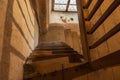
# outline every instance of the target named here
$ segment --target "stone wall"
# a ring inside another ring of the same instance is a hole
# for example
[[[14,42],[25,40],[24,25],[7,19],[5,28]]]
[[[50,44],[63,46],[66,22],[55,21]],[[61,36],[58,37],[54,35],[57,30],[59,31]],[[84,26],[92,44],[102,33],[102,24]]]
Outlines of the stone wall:
[[[49,42],[52,41],[57,41],[64,42],[70,46],[72,48],[77,51],[81,54],[84,54],[82,52],[82,48],[80,36],[79,29],[79,25],[76,23],[63,24],[59,23],[51,23],[48,28],[48,31],[46,35],[45,36],[45,41]],[[69,29],[69,33],[67,32]]]
[[[26,59],[30,54],[35,47],[37,46],[38,42],[38,27],[35,16],[34,12],[30,4],[29,0],[0,0],[0,13],[1,17],[0,22],[0,80],[22,80],[23,76],[23,64],[24,64]]]
[[[101,38],[103,36],[114,27],[119,23],[120,23],[120,6],[118,6],[111,14],[99,27],[93,34],[89,35],[88,34],[88,39],[89,45],[91,45]],[[117,33],[106,41],[102,43],[102,44],[95,48],[90,50],[90,55],[91,61],[93,61],[107,55],[109,55],[109,54],[118,50],[120,50],[120,32]],[[75,79],[73,80],[120,80],[120,75],[119,77],[120,71],[120,65],[116,65],[118,66],[115,66],[107,68],[102,69],[88,74],[82,76]],[[104,1],[100,7],[94,15],[90,21],[91,22],[86,22],[88,32],[92,27],[100,18],[112,3],[112,2],[116,0],[104,0]],[[85,17],[89,16],[88,15],[92,10],[94,6],[98,0],[92,0],[92,2],[89,7],[88,9],[84,10]]]

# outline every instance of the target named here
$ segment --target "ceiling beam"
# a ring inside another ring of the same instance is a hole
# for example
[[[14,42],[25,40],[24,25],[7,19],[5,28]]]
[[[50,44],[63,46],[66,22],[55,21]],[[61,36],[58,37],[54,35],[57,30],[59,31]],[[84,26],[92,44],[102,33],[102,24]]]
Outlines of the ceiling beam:
[[[66,10],[67,12],[70,4],[70,0],[68,0],[66,8]]]

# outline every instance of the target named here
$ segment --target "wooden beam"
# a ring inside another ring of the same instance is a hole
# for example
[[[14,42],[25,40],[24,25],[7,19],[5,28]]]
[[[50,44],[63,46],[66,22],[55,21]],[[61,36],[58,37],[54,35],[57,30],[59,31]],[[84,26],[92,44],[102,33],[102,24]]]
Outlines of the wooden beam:
[[[70,4],[70,0],[68,0],[66,7],[66,10],[67,12]]]
[[[76,0],[78,13],[79,25],[80,31],[81,41],[82,45],[82,49],[84,54],[83,54],[85,59],[88,61],[90,60],[90,55],[88,43],[87,36],[87,31],[86,30],[84,17],[82,4],[82,0]]]
[[[52,0],[52,12],[54,9],[55,0]]]
[[[107,19],[110,15],[120,4],[120,0],[114,0],[114,1],[110,6],[104,13],[100,18],[95,24],[94,26],[93,24],[93,26],[89,32],[87,33],[90,34],[91,34],[96,31],[99,26]]]
[[[92,62],[91,61],[91,65],[94,70],[98,70],[103,68],[112,67],[113,66],[120,65],[120,50],[119,50],[117,51],[116,51],[105,56]]]
[[[92,45],[88,48],[92,49],[95,48],[101,44],[105,41],[109,39],[109,38],[113,36],[118,32],[120,31],[120,23],[118,24],[112,29],[102,37]]]
[[[91,12],[89,14],[87,19],[85,20],[89,21],[93,16],[96,12],[103,2],[105,0],[98,0]]]
[[[84,9],[88,9],[88,8],[90,5],[92,1],[93,0],[88,0],[87,4],[84,6]]]

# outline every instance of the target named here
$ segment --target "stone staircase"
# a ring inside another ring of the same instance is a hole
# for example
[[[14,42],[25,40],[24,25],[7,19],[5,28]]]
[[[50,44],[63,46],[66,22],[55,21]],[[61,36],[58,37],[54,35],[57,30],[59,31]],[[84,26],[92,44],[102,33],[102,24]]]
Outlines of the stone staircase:
[[[67,68],[68,68],[76,65],[81,63],[83,59],[83,56],[79,54],[79,53],[69,46],[63,42],[57,42],[53,41],[55,42],[44,42],[39,45],[33,52],[28,59],[25,65],[24,66],[24,80],[43,80],[41,79],[36,78],[39,76],[39,77],[41,76],[45,76],[45,74],[49,73],[49,74],[63,69],[63,66],[67,65],[66,69]],[[53,78],[52,80],[54,80]]]

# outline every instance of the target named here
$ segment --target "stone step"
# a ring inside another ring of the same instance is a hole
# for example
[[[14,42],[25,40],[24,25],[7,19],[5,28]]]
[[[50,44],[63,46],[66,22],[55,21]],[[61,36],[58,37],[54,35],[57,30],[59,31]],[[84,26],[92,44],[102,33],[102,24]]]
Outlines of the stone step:
[[[28,77],[34,76],[39,74],[36,74],[36,72],[41,72],[41,69],[38,68],[41,68],[42,65],[44,70],[45,69],[47,72],[51,71],[49,72],[53,72],[57,69],[56,68],[60,68],[60,69],[57,70],[60,70],[61,69],[61,62],[63,64],[70,64],[81,63],[83,58],[83,56],[77,53],[79,52],[76,51],[72,48],[64,43],[60,42],[45,42],[43,43],[42,43],[33,51],[31,55],[28,59],[29,64],[28,66],[28,70],[27,68],[23,68],[27,70],[23,71],[28,74],[24,74]],[[32,68],[35,68],[36,71],[32,71]],[[51,64],[53,63],[57,63],[59,65]],[[51,69],[49,65],[49,63],[52,67]],[[47,66],[47,70],[46,67],[43,66],[45,65]]]
[[[32,53],[34,54],[74,54],[79,52],[72,50],[71,50],[37,50]]]
[[[52,42],[43,42],[39,44],[37,48],[42,47],[56,47],[54,46],[59,47],[71,47],[69,46],[63,42],[54,41]]]
[[[63,70],[71,70],[72,68],[76,68],[74,69],[75,71],[79,69],[79,66],[81,66],[84,65],[86,62],[82,62],[83,63],[55,64],[53,65],[52,63],[51,65],[48,66],[47,64],[46,66],[43,66],[41,68],[43,68],[44,70],[41,72],[38,71],[38,72],[33,72],[32,74],[26,74],[25,76],[27,77],[25,77],[26,79],[31,78],[31,77],[44,76],[45,74],[53,74],[54,72],[57,72],[57,71],[62,71],[62,68]],[[56,68],[57,67],[57,68]],[[44,68],[45,68],[45,69]],[[64,69],[63,68],[64,68]]]
[[[47,56],[43,55],[45,56],[36,56],[28,58],[28,59],[34,61],[32,62],[39,61],[45,60],[58,58],[70,56],[68,55],[51,55]]]
[[[52,50],[50,51],[55,50],[74,50],[71,48],[60,48],[54,47],[56,48],[51,47],[49,48],[39,48],[34,50],[36,51],[43,50],[41,51],[46,50],[46,51],[49,50],[49,51]]]
[[[28,60],[32,60],[33,62],[36,61],[40,61],[45,60],[58,58],[63,57],[69,57],[69,61],[72,62],[81,62],[81,58],[83,58],[83,56],[78,54],[61,54],[63,55],[59,54],[55,55],[56,54],[52,55],[45,55],[37,54],[35,55],[30,55],[32,56],[28,58]]]
[[[64,54],[65,53],[72,54],[79,53],[77,51],[71,50],[55,50],[51,52],[54,54]]]
[[[57,56],[61,55],[59,56],[64,55],[78,55],[76,54],[66,54],[68,53],[60,54],[53,54],[47,53],[49,54],[43,54],[35,53],[33,54],[29,57],[36,56],[48,56],[57,55]]]

